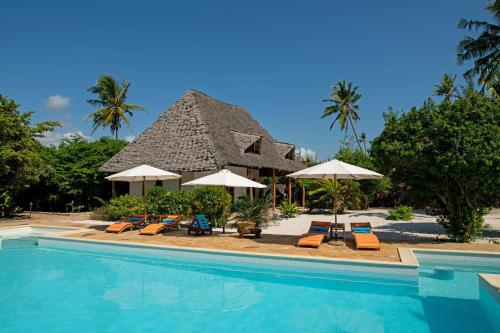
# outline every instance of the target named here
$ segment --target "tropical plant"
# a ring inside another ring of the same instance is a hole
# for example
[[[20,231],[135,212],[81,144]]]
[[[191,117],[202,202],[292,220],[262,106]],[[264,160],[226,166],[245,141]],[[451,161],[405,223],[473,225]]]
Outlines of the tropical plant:
[[[399,205],[391,209],[389,209],[389,213],[387,217],[385,218],[388,220],[398,220],[409,221],[411,220],[413,216],[412,211],[412,207],[404,205]]]
[[[319,179],[313,181],[311,185],[311,189],[308,194],[309,195],[308,206],[309,210],[316,209],[331,209],[333,213],[337,212],[341,212],[345,209],[361,209],[361,195],[360,186],[357,181],[347,180],[337,180],[336,182],[332,179]]]
[[[147,200],[148,212],[153,215],[168,214],[187,216],[189,214],[189,210],[191,206],[191,196],[189,192],[179,191],[169,191],[162,187],[157,186],[150,189],[147,194]]]
[[[231,209],[231,196],[222,186],[206,186],[194,189],[190,194],[192,199],[191,204],[191,209],[194,214],[199,213],[203,213],[215,227],[225,227],[229,217]]]
[[[444,226],[453,240],[464,242],[469,242],[475,239],[481,234],[485,215],[490,207],[498,202],[500,183],[500,100],[467,89],[465,96],[460,96],[450,103],[446,102],[438,104],[429,99],[419,108],[413,108],[408,113],[402,114],[391,112],[384,114],[385,124],[383,132],[372,142],[371,155],[381,171],[390,177],[395,184],[403,183],[411,192],[412,196],[428,207],[438,215],[438,222]]]
[[[234,217],[236,221],[243,222],[254,222],[257,227],[267,224],[270,219],[269,213],[268,211],[272,204],[270,196],[265,196],[260,198],[256,198],[252,200],[247,197],[242,197],[238,199],[234,207],[235,215]]]
[[[103,75],[97,80],[96,84],[88,89],[89,92],[97,95],[97,99],[90,99],[86,101],[93,106],[97,106],[99,109],[91,114],[87,119],[92,119],[93,123],[92,134],[100,127],[109,127],[116,140],[118,140],[118,132],[121,126],[122,120],[126,125],[130,125],[129,117],[133,116],[133,111],[147,111],[144,107],[137,105],[126,103],[128,90],[131,83],[124,80],[120,84],[112,77],[108,75]]]
[[[464,37],[458,44],[457,57],[458,63],[461,64],[467,61],[474,60],[474,67],[468,70],[464,73],[464,77],[468,80],[472,80],[475,76],[479,75],[478,83],[482,85],[482,90],[494,77],[499,68],[500,62],[500,0],[495,0],[486,7],[493,15],[496,23],[489,23],[485,21],[461,19],[458,25],[459,28],[469,30],[481,30],[481,32],[476,38],[469,36]]]
[[[300,213],[300,209],[299,208],[295,202],[290,203],[287,201],[282,201],[279,207],[280,213],[281,211],[281,216],[285,218],[290,218],[294,217]]]
[[[322,100],[325,102],[333,104],[326,107],[321,118],[324,118],[332,115],[336,115],[330,126],[330,131],[338,120],[338,122],[341,130],[343,130],[347,133],[349,126],[352,128],[355,138],[360,150],[363,150],[357,134],[354,122],[360,119],[358,112],[359,106],[357,103],[361,97],[361,94],[357,93],[358,87],[354,87],[352,82],[347,83],[344,81],[339,81],[336,86],[333,86],[330,98]]]
[[[4,215],[9,215],[15,213],[15,209],[18,205],[22,191],[26,189],[32,184],[38,182],[44,166],[41,152],[42,148],[41,144],[37,141],[45,132],[53,130],[60,123],[54,122],[45,122],[33,124],[31,120],[32,112],[21,113],[19,110],[19,105],[13,100],[7,98],[0,94],[0,189],[2,197],[2,210]]]
[[[458,94],[458,90],[456,86],[455,85],[456,75],[448,74],[444,74],[442,81],[438,84],[434,86],[435,88],[433,94],[437,96],[442,96],[445,100],[449,100],[453,97],[456,97]]]

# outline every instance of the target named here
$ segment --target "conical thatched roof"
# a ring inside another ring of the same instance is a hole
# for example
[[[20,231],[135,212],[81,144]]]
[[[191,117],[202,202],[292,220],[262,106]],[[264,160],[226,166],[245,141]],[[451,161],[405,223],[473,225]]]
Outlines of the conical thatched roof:
[[[146,164],[169,171],[200,171],[213,170],[223,166],[232,165],[260,168],[273,168],[284,171],[296,171],[304,168],[302,164],[288,158],[293,155],[294,145],[276,142],[268,132],[258,124],[256,120],[243,108],[220,101],[195,90],[190,90],[164,113],[148,128],[126,147],[103,165],[100,171],[109,172],[119,172],[142,164]]]

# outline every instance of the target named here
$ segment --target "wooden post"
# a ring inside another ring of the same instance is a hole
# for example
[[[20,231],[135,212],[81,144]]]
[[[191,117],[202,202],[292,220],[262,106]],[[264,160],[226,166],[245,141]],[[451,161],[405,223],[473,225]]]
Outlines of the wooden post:
[[[275,170],[273,167],[272,176],[272,201],[273,213],[275,212],[276,206],[276,183]]]
[[[111,182],[112,192],[112,198],[115,198],[116,196],[116,194],[115,181],[113,181]]]
[[[254,198],[253,192],[253,188],[251,187],[249,188],[250,200],[254,201],[253,200],[253,196]],[[249,174],[248,177],[251,181],[252,179],[252,167],[250,167],[248,171]]]
[[[144,175],[143,180],[143,199],[145,212],[144,215],[146,221],[147,219],[147,203],[146,194],[147,196],[146,189],[146,180]]]
[[[302,185],[302,207],[305,208],[305,187],[306,186]]]
[[[288,203],[291,204],[292,202],[292,191],[291,178],[288,178]]]

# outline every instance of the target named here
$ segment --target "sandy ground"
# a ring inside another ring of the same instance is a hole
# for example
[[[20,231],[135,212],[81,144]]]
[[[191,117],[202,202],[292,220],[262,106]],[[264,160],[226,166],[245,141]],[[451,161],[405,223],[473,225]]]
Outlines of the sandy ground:
[[[493,239],[500,240],[500,210],[495,210],[488,215],[487,222],[491,227],[480,241],[470,244],[464,244],[440,241],[436,242],[436,236],[444,238],[442,228],[436,223],[434,218],[421,214],[416,214],[414,220],[410,222],[394,221],[385,220],[386,209],[373,209],[369,210],[353,212],[338,216],[338,223],[356,221],[370,221],[374,227],[381,241],[381,251],[363,250],[357,251],[349,236],[345,245],[339,246],[334,246],[324,243],[318,248],[299,248],[295,246],[299,235],[307,231],[311,220],[333,221],[334,217],[330,215],[313,215],[303,214],[295,218],[277,221],[265,229],[260,239],[252,238],[239,239],[229,228],[225,235],[216,229],[213,236],[188,236],[186,230],[172,231],[154,236],[140,236],[136,230],[119,234],[110,234],[103,232],[107,224],[100,221],[91,221],[88,213],[70,214],[60,214],[33,213],[31,218],[8,220],[0,220],[0,227],[28,224],[61,225],[88,228],[80,233],[76,233],[68,236],[88,239],[135,242],[147,244],[154,244],[239,251],[245,252],[266,253],[289,255],[318,256],[338,258],[390,261],[400,261],[397,247],[408,247],[459,250],[500,252],[500,245],[487,241]]]

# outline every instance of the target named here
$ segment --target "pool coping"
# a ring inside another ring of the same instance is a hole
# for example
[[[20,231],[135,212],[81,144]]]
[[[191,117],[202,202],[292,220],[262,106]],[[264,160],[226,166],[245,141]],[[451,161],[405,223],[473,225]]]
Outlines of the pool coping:
[[[86,228],[69,226],[50,225],[38,224],[21,224],[23,225],[8,226],[4,227],[0,227],[0,231],[3,230],[18,229],[25,228],[30,227],[28,228],[55,229],[64,229],[59,232],[55,232],[55,234],[60,235],[70,234],[76,232],[83,232],[87,230]]]
[[[495,274],[479,273],[478,276],[485,282],[494,289],[500,294],[500,274]]]

